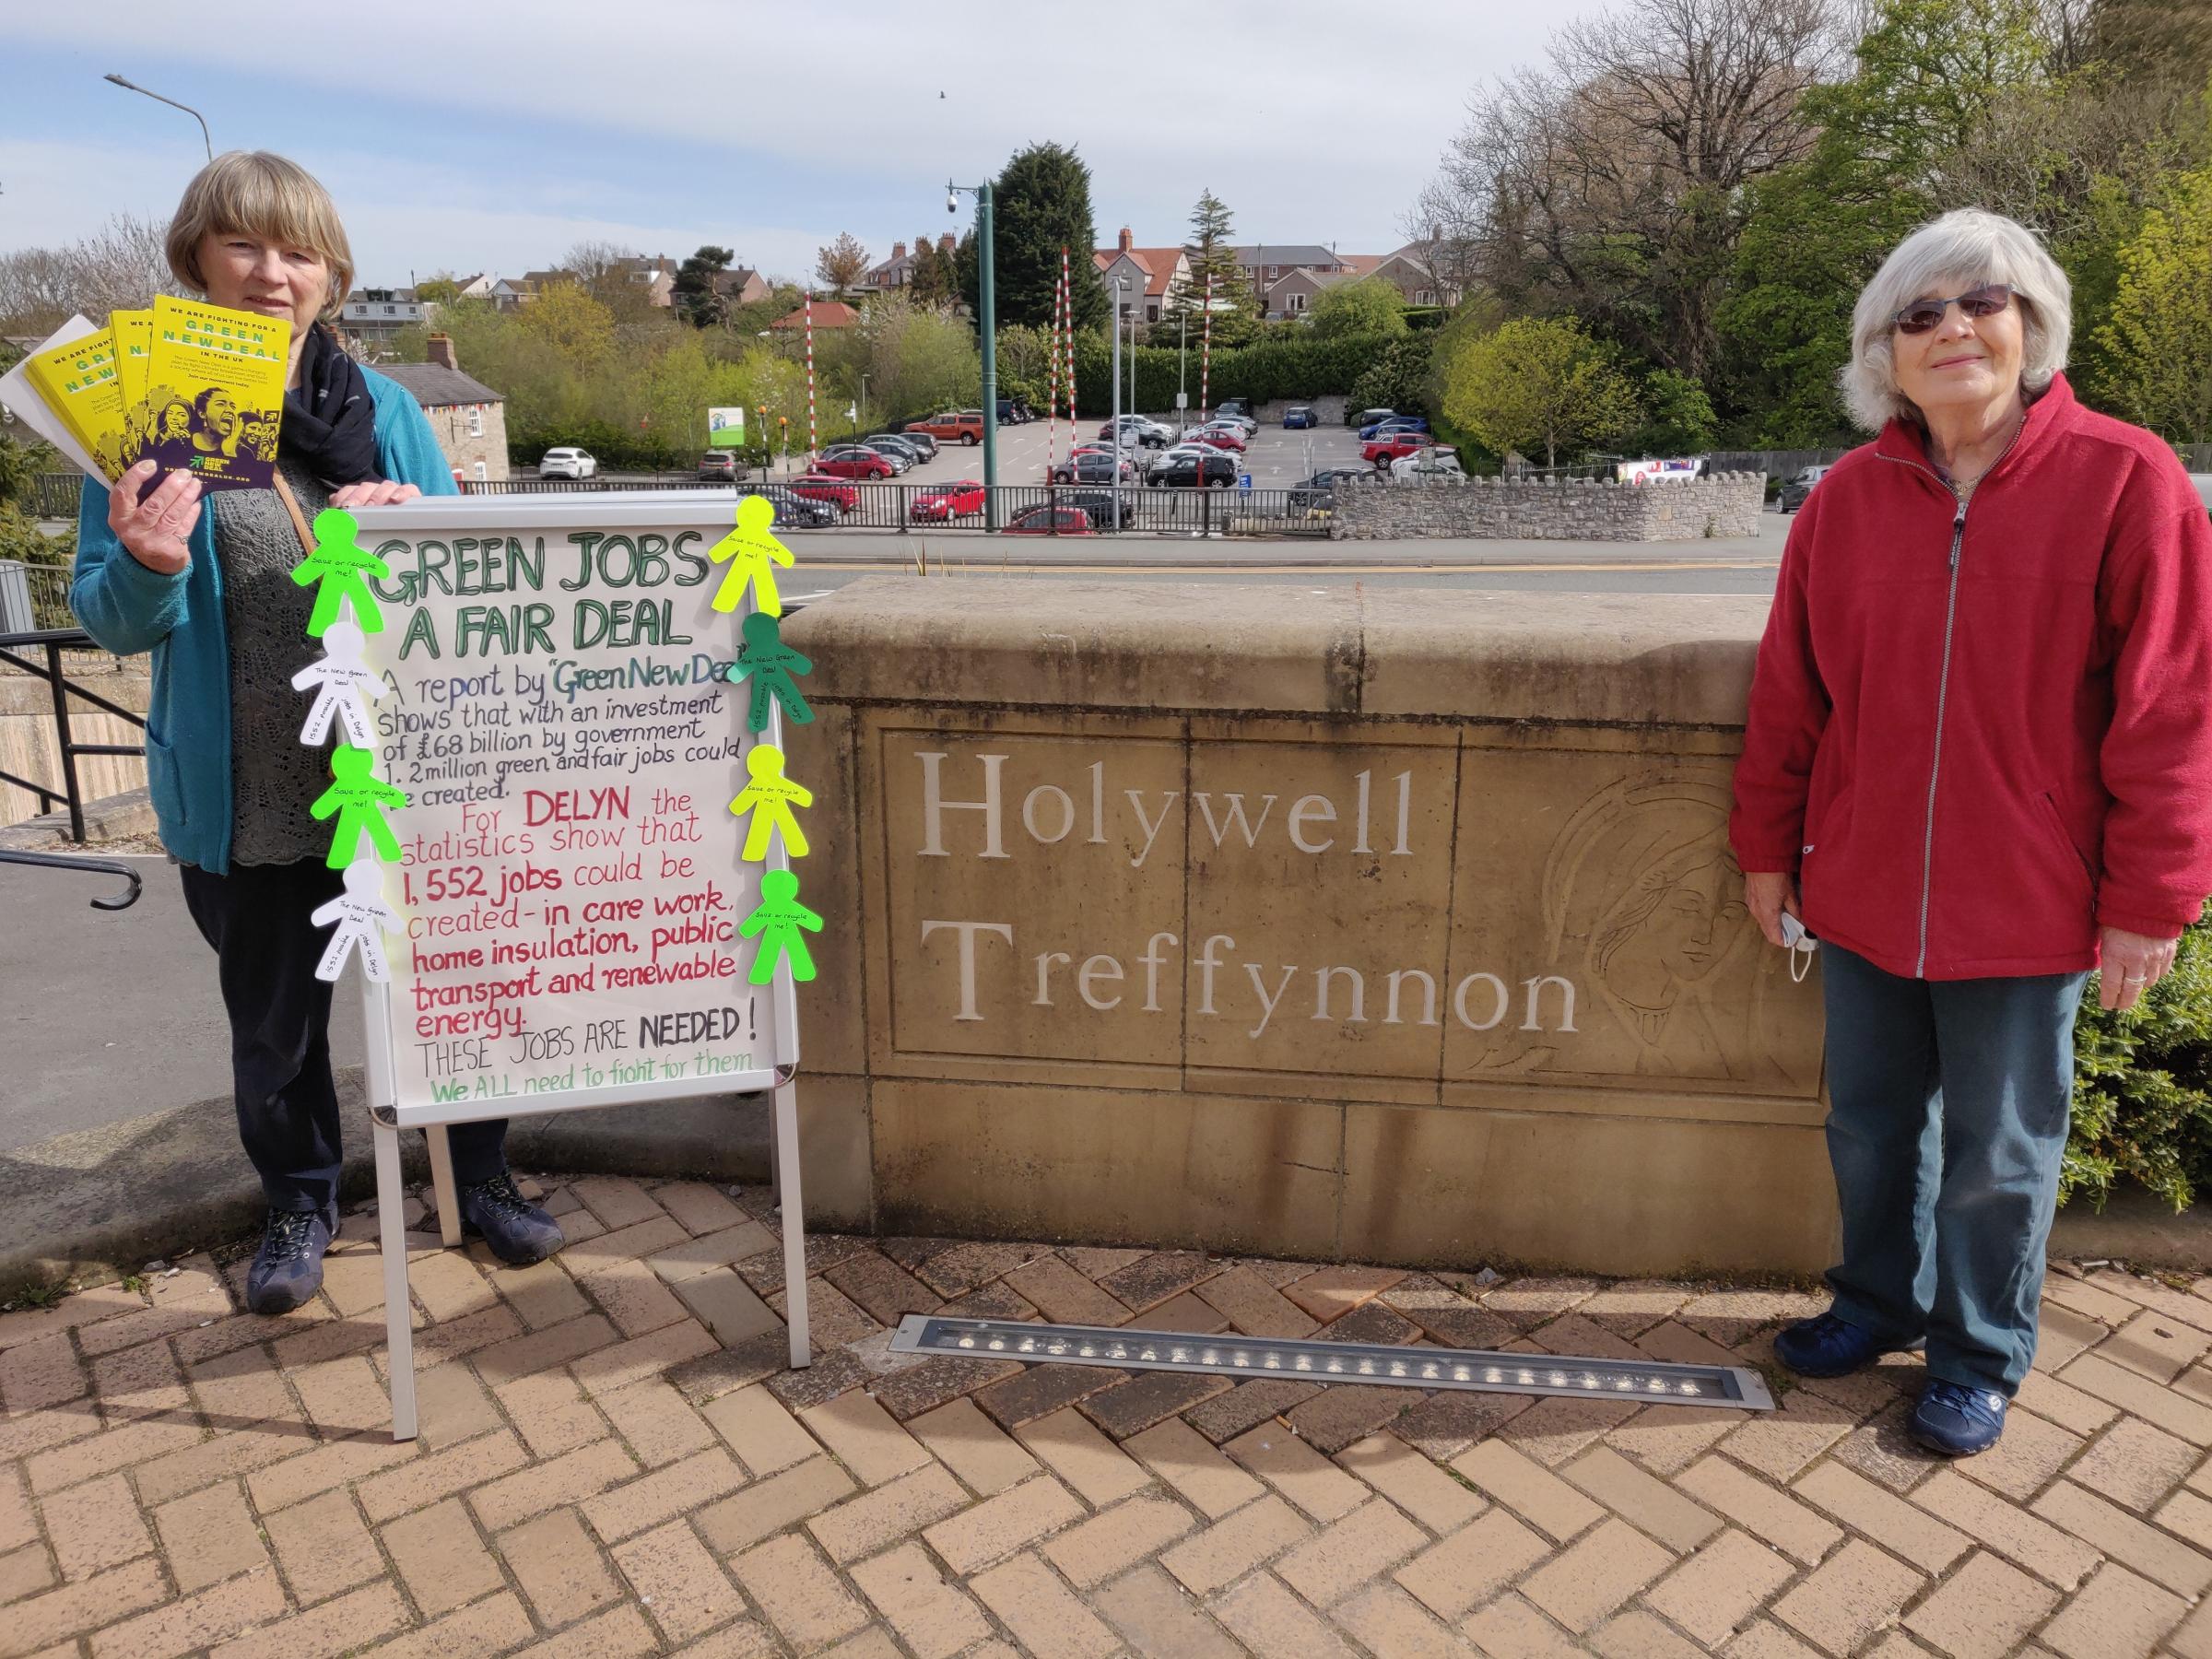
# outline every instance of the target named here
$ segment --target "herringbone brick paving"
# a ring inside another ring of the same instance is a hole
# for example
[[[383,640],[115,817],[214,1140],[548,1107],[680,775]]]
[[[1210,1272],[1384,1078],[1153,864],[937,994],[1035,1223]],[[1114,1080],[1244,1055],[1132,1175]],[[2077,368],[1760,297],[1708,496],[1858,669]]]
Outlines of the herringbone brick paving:
[[[2041,1356],[1998,1453],[1947,1467],[1917,1453],[1901,1431],[1921,1367],[1901,1356],[1862,1376],[1789,1388],[1773,1415],[1111,1371],[891,1356],[886,1329],[908,1311],[1755,1364],[1779,1384],[1770,1338],[1818,1298],[1705,1285],[1436,1274],[1134,1251],[818,1235],[808,1242],[818,1363],[784,1371],[780,1255],[766,1192],[593,1177],[543,1186],[573,1241],[557,1261],[517,1272],[412,1234],[423,1435],[411,1445],[388,1441],[380,1265],[371,1216],[349,1217],[317,1301],[277,1321],[237,1312],[239,1276],[204,1257],[0,1321],[0,1659],[505,1655],[1665,1655],[2151,1654],[2212,1659],[2212,1287],[2057,1265],[2048,1284]]]

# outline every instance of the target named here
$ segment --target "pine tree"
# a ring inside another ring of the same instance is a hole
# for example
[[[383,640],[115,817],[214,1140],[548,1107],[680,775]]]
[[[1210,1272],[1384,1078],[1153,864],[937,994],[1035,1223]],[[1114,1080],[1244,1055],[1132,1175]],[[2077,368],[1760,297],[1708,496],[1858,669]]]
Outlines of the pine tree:
[[[714,290],[713,276],[728,268],[735,256],[734,250],[709,245],[700,247],[694,254],[682,262],[672,284],[672,302],[685,319],[700,328],[726,322],[726,300]]]
[[[950,299],[953,289],[953,276],[947,258],[928,236],[921,236],[915,240],[909,292],[915,305],[936,306]]]
[[[1095,237],[1088,169],[1071,148],[1045,142],[1017,152],[994,183],[995,304],[998,324],[1052,324],[1064,247],[1072,281],[1077,327],[1103,329],[1111,312],[1106,293],[1096,278],[1093,254]],[[971,230],[959,246],[959,292],[971,310],[980,310],[980,282]]]
[[[1170,315],[1191,314],[1194,326],[1205,308],[1210,276],[1217,337],[1224,331],[1224,316],[1233,319],[1227,332],[1239,336],[1254,310],[1249,276],[1241,265],[1231,241],[1234,219],[1229,208],[1208,188],[1203,191],[1190,217],[1192,237],[1183,246],[1189,264],[1189,283],[1171,302]],[[1235,308],[1225,313],[1225,304]]]

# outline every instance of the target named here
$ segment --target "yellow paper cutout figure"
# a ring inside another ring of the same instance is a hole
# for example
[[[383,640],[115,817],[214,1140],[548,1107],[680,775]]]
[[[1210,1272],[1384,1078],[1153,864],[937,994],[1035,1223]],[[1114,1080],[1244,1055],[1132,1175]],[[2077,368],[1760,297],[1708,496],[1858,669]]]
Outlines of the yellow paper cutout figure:
[[[771,532],[775,508],[767,498],[756,495],[744,498],[736,505],[735,528],[708,550],[713,562],[729,564],[711,605],[724,614],[736,610],[748,581],[754,588],[756,609],[774,618],[782,612],[772,568],[776,563],[789,569],[794,562],[794,556]]]
[[[731,813],[739,816],[751,815],[741,856],[748,862],[764,859],[771,831],[780,833],[787,854],[801,858],[808,853],[808,843],[793,813],[793,806],[812,806],[813,793],[783,775],[784,756],[776,745],[758,744],[746,756],[749,782],[730,803]]]

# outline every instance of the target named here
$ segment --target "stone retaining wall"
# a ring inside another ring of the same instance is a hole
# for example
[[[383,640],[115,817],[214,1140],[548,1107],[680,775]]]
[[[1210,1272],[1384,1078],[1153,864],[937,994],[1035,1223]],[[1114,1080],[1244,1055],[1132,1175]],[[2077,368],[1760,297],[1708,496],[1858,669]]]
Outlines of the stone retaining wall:
[[[1446,537],[1621,541],[1670,541],[1758,535],[1764,498],[1764,478],[1754,473],[1728,473],[1688,481],[1632,485],[1581,480],[1559,482],[1473,478],[1464,485],[1403,482],[1379,487],[1340,488],[1329,528],[1332,539]]]

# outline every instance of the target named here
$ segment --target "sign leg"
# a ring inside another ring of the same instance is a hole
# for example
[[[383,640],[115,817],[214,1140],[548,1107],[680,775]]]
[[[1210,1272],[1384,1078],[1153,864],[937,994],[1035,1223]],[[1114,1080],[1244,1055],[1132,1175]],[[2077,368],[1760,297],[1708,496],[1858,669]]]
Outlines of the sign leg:
[[[394,1441],[413,1441],[418,1432],[403,1185],[398,1130],[380,1123],[373,1126],[381,1247],[384,1265],[389,1379]]]
[[[462,1219],[458,1210],[457,1195],[447,1125],[431,1124],[424,1129],[442,1245],[449,1249],[458,1247],[462,1239]]]
[[[809,1367],[811,1357],[806,1284],[804,1214],[799,1163],[799,1141],[795,1102],[795,1085],[786,1080],[773,1089],[774,1150],[785,1267],[786,1313],[792,1369]]]

